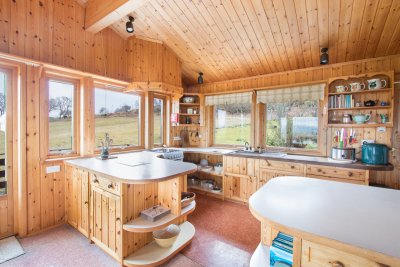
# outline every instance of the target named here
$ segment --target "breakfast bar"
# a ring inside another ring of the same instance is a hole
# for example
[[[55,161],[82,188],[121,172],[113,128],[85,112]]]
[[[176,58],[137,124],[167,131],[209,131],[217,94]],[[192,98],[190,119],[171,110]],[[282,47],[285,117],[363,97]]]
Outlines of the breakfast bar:
[[[335,267],[354,266],[400,266],[400,232],[398,228],[400,224],[400,215],[399,211],[400,195],[398,191],[330,181],[326,181],[301,177],[280,177],[270,181],[256,192],[249,200],[250,211],[261,223],[261,242],[252,257],[251,266],[267,266],[277,258],[276,253],[270,259],[270,252],[278,235],[282,233],[292,237],[292,256],[293,266],[311,267],[316,266],[331,266]]]
[[[143,151],[134,153],[121,154],[114,158],[103,160],[94,157],[90,158],[75,159],[66,161],[66,221],[74,227],[124,266],[153,266],[161,264],[171,258],[191,241],[195,232],[194,226],[186,220],[186,216],[194,211],[196,205],[194,201],[189,205],[182,208],[181,203],[181,193],[187,190],[186,175],[194,172],[196,168],[195,164],[167,160],[158,158],[156,153]],[[178,224],[180,228],[180,234],[172,246],[168,248],[159,247],[153,240],[152,232],[166,227],[171,224]],[[160,205],[171,210],[169,214],[153,222],[145,220],[139,216],[141,212],[156,205]]]

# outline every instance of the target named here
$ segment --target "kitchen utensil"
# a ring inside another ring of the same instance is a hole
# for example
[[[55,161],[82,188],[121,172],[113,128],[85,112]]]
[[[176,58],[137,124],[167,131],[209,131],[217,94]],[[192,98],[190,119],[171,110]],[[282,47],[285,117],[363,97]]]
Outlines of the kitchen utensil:
[[[369,107],[376,106],[378,102],[378,100],[374,101],[372,100],[367,100],[369,101],[364,101],[364,106]]]
[[[166,248],[171,247],[175,242],[177,238],[180,233],[180,229],[178,225],[172,224],[165,228],[166,229],[157,230],[153,232],[153,239],[154,237],[156,243],[161,247]]]
[[[189,176],[188,181],[189,186],[200,186],[200,179],[196,177],[190,177]]]
[[[214,170],[216,174],[221,174],[223,170],[223,166],[214,166]]]
[[[342,120],[343,123],[351,123],[352,121],[351,115],[349,114],[344,114]]]
[[[169,214],[170,214],[171,210],[164,207],[160,205],[157,205],[145,210],[144,210],[140,212],[140,217],[148,221],[154,222]]]
[[[201,171],[206,172],[210,172],[214,169],[213,168],[212,166],[203,166],[201,169]]]
[[[208,160],[206,159],[201,159],[200,164],[202,167],[208,166]]]
[[[331,150],[331,158],[335,160],[355,160],[355,148],[341,148],[333,147]]]
[[[194,103],[195,100],[194,97],[186,96],[187,97],[183,97],[182,101],[184,102],[182,103]]]
[[[353,92],[363,90],[365,89],[365,84],[363,83],[358,82],[354,82],[349,84],[350,86],[350,90]]]
[[[371,117],[369,114],[356,114],[358,115],[353,115],[352,117],[353,121],[357,124],[362,124],[369,121]]]
[[[388,114],[377,114],[380,116],[381,122],[382,123],[387,123],[389,119]]]
[[[384,88],[388,85],[387,84],[386,80],[383,80],[376,78],[368,80],[367,79],[368,85],[368,89],[370,90],[374,90]]]
[[[190,205],[191,202],[195,200],[196,194],[192,192],[182,192],[181,195],[181,208],[184,208]]]
[[[336,90],[336,92],[340,93],[345,92],[349,90],[348,86],[342,85],[337,85],[339,86],[335,86]]]
[[[384,165],[388,164],[388,155],[389,149],[386,145],[382,144],[372,143],[366,143],[362,145],[362,157],[361,159],[363,163],[375,165]]]

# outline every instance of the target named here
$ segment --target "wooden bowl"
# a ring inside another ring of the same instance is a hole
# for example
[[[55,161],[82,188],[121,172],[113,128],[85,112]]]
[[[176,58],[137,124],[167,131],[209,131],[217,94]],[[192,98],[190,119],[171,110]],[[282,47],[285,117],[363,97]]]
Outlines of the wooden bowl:
[[[180,230],[179,226],[174,224],[172,224],[165,228],[166,229],[157,230],[153,232],[153,237],[155,241],[160,247],[167,248],[171,247],[175,242],[178,236],[179,236]]]
[[[195,200],[196,194],[192,192],[182,192],[181,195],[181,208],[185,208],[186,207],[194,200]]]

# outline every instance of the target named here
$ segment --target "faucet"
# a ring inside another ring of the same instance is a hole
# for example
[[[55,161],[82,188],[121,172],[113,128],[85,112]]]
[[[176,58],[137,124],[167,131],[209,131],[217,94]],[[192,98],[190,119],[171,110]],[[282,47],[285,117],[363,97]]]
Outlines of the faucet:
[[[250,149],[250,145],[249,142],[245,141],[244,145],[245,147],[245,149],[246,151]]]

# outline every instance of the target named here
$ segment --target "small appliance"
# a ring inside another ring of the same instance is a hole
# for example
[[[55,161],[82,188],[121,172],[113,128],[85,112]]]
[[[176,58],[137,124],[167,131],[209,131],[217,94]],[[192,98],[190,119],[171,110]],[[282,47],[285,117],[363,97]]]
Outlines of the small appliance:
[[[387,165],[388,163],[388,155],[389,149],[386,145],[382,144],[372,143],[364,143],[362,146],[362,156],[361,161],[364,163],[374,165]]]
[[[341,148],[333,147],[331,150],[331,158],[335,160],[355,160],[355,148]]]

